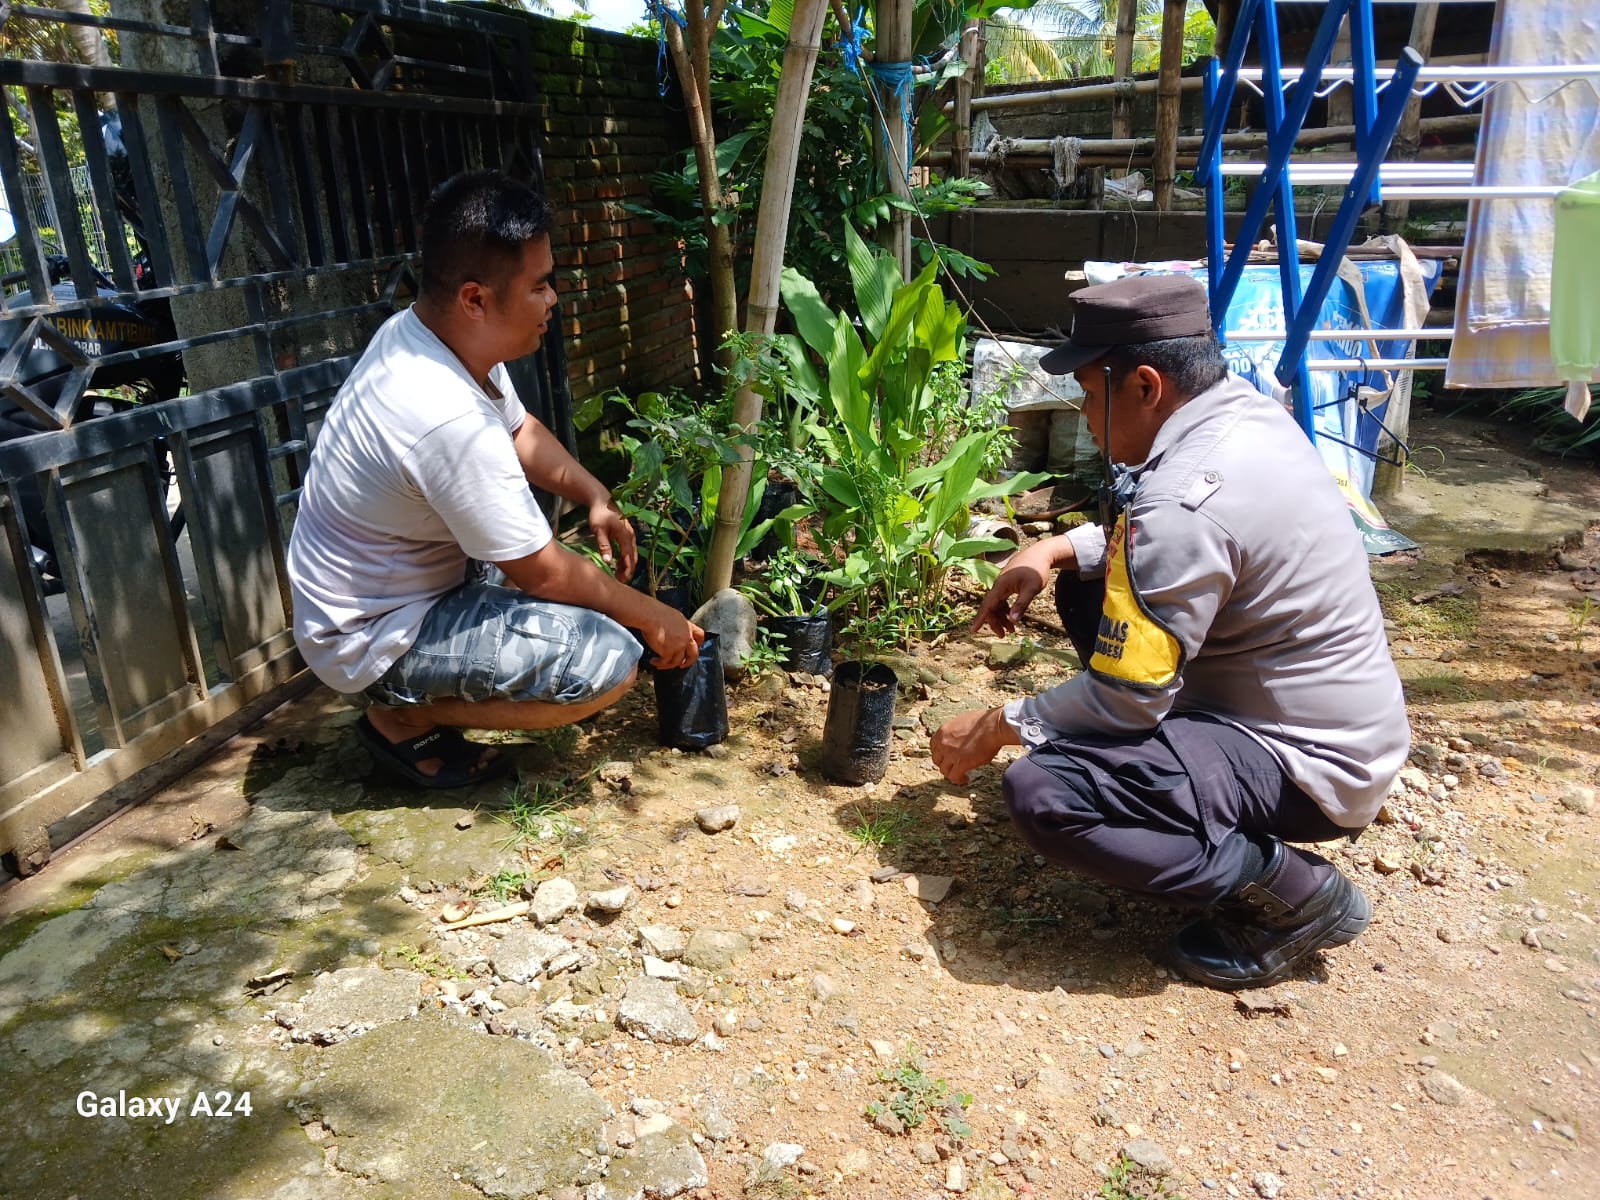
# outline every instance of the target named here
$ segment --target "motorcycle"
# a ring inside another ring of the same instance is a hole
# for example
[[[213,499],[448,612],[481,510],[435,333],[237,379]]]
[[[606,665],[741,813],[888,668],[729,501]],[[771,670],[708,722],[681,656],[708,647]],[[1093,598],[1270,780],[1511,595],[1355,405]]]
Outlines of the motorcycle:
[[[167,299],[129,300],[122,297],[113,281],[96,267],[96,303],[48,318],[58,334],[91,360],[177,340],[171,309]],[[72,425],[124,412],[139,405],[173,399],[181,394],[185,380],[181,354],[174,351],[137,357],[116,365],[97,368],[82,396],[71,407]],[[49,595],[63,590],[53,536],[45,516],[43,497],[36,479],[22,479],[17,488],[25,537]],[[102,131],[109,151],[118,206],[141,250],[134,260],[135,282],[142,288],[153,284],[117,114],[102,115]],[[58,408],[72,368],[67,358],[39,337],[18,356],[15,379],[50,407]],[[0,386],[0,443],[47,432],[51,428]],[[52,253],[46,261],[51,298],[60,305],[80,299],[66,257]],[[10,308],[37,303],[22,271],[0,278]],[[31,318],[0,319],[0,359],[11,353]],[[181,512],[173,517],[172,535],[181,531]],[[170,483],[170,469],[163,470],[162,490]],[[165,446],[157,447],[165,464]]]

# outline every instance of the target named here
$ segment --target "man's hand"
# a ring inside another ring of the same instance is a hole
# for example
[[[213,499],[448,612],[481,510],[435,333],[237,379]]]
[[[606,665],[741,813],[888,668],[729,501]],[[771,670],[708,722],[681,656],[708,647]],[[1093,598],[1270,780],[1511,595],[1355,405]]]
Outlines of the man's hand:
[[[682,669],[694,664],[706,636],[704,630],[691,622],[679,612],[659,602],[651,601],[654,610],[650,619],[640,625],[640,632],[654,655],[652,665],[659,669]]]
[[[1052,564],[1048,556],[1039,552],[1042,542],[1012,556],[982,601],[971,627],[973,634],[986,627],[1001,636],[1008,636],[1015,631],[1023,613],[1047,584]]]
[[[931,738],[931,757],[943,776],[953,784],[965,785],[970,772],[990,762],[1004,746],[1020,744],[1020,738],[1005,718],[1001,708],[959,714],[945,721]]]
[[[594,534],[602,560],[612,568],[617,579],[625,581],[631,577],[637,565],[637,554],[635,533],[631,523],[619,511],[608,497],[589,506],[588,522]]]

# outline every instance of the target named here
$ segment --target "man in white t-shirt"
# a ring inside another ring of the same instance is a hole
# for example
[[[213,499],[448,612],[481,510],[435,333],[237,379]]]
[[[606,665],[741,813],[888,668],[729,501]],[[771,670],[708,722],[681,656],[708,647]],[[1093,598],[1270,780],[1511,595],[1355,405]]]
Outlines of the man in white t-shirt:
[[[622,583],[637,565],[633,530],[600,485],[521,404],[502,364],[538,350],[555,304],[549,209],[542,196],[496,171],[458,175],[436,189],[423,219],[421,295],[379,329],[330,408],[312,453],[289,553],[296,642],[320,680],[368,707],[356,728],[381,768],[420,787],[445,788],[477,783],[505,765],[493,752],[464,739],[459,728],[543,729],[579,721],[616,701],[633,684],[640,655],[635,629],[661,668],[692,664],[705,634],[679,613]],[[616,578],[556,542],[529,484],[585,507],[602,556]],[[467,580],[472,560],[497,565],[510,587]]]

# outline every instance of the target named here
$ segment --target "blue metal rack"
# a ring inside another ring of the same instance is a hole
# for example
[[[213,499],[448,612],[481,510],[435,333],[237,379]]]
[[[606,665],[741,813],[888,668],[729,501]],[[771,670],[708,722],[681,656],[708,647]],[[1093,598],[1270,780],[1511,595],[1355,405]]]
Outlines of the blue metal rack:
[[[1363,210],[1381,200],[1379,166],[1388,152],[1423,61],[1411,47],[1405,48],[1380,100],[1377,84],[1371,0],[1329,0],[1298,76],[1287,93],[1284,88],[1276,0],[1243,0],[1224,62],[1208,64],[1204,93],[1207,119],[1195,177],[1207,196],[1208,284],[1212,322],[1221,336],[1224,318],[1250,253],[1270,213],[1276,221],[1286,340],[1275,374],[1281,384],[1292,388],[1294,416],[1309,438],[1316,437],[1306,350],[1323,305]],[[1357,161],[1316,267],[1302,293],[1294,199],[1288,164],[1345,16],[1350,17]],[[1249,43],[1259,45],[1268,142],[1266,166],[1247,209],[1231,255],[1225,251],[1220,141]]]

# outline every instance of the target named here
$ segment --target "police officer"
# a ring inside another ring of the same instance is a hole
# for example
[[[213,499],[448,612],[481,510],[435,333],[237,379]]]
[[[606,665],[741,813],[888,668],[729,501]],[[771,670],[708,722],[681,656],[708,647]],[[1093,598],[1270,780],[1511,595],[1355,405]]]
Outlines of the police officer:
[[[1228,989],[1271,985],[1293,973],[1320,949],[1350,942],[1366,928],[1372,911],[1366,896],[1325,858],[1287,844],[1352,838],[1374,818],[1409,749],[1410,730],[1362,544],[1330,472],[1283,408],[1228,371],[1209,321],[1204,287],[1186,276],[1137,276],[1077,291],[1071,336],[1041,361],[1046,372],[1074,375],[1085,392],[1084,418],[1118,475],[1109,529],[1091,524],[1035,544],[1015,555],[982,602],[974,626],[1007,635],[1055,570],[1057,612],[1087,669],[1057,688],[986,711],[965,713],[944,722],[931,743],[934,762],[956,784],[1009,744],[1028,749],[1004,775],[1005,802],[1024,839],[1049,860],[1120,888],[1211,908],[1208,915],[1179,931],[1171,952],[1177,968],[1197,982]]]

